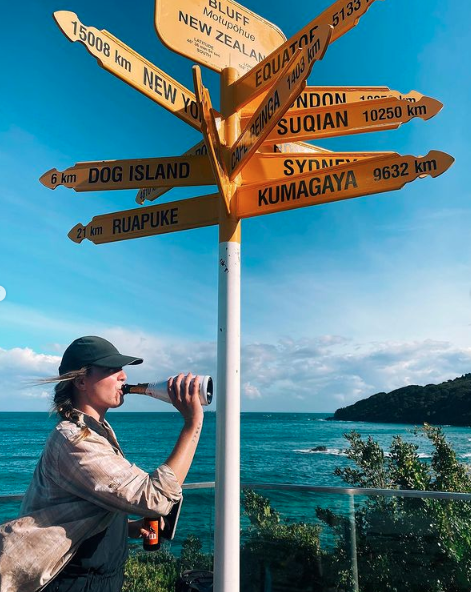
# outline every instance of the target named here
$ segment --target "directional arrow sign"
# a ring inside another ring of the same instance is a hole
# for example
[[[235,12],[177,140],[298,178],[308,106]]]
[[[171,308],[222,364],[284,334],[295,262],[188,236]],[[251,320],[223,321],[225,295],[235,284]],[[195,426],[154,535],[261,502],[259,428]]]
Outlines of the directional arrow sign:
[[[218,224],[218,215],[219,209],[218,202],[219,194],[214,194],[158,205],[95,216],[86,226],[78,224],[69,232],[68,236],[73,242],[81,243],[85,238],[96,244],[108,243],[117,241],[162,234]]]
[[[375,0],[338,0],[336,2],[278,48],[246,74],[234,82],[235,104],[239,107],[251,100],[268,86],[283,68],[299,47],[303,47],[310,44],[316,32],[318,26],[327,24],[334,27],[333,33],[330,42],[334,41],[351,29],[358,23],[359,19],[368,9]]]
[[[310,86],[305,89],[294,102],[291,108],[295,110],[303,109],[310,109],[326,107],[361,101],[381,99],[392,97],[413,102],[419,101],[424,95],[415,91],[405,94],[398,91],[392,90],[387,87],[332,87]],[[249,117],[254,113],[261,101],[261,97],[259,96],[246,105],[241,110],[241,117]]]
[[[416,117],[427,120],[437,114],[443,106],[441,102],[428,97],[424,97],[416,102],[402,101],[395,98],[390,98],[347,104],[339,106],[316,109],[290,110],[284,118],[280,119],[277,125],[264,141],[268,143],[292,142],[298,140],[309,140],[353,134],[394,129]]]
[[[340,166],[336,168],[301,174],[288,180],[269,181],[255,185],[244,186],[239,188],[233,200],[235,214],[239,218],[243,218],[287,210],[400,189],[407,183],[426,175],[437,176],[445,172],[455,160],[450,155],[437,151],[432,151],[425,157],[403,156],[388,156],[360,161]]]
[[[240,73],[246,72],[261,61],[276,48],[280,46],[286,39],[282,32],[271,23],[232,0],[156,0],[155,9],[155,26],[157,34],[163,43],[172,50],[199,63],[219,72],[228,66],[233,67]]]
[[[312,43],[297,52],[280,74],[278,79],[266,95],[259,107],[250,120],[244,124],[244,130],[230,150],[229,165],[230,180],[232,180],[245,165],[260,144],[264,141],[279,119],[286,111],[304,87],[313,65],[317,59],[322,59],[327,48],[332,31],[330,26],[326,25],[318,27]]]
[[[60,184],[80,192],[87,191],[119,190],[146,187],[152,187],[157,182],[166,187],[208,185],[215,183],[214,176],[207,155],[199,156],[176,157],[88,162],[78,163],[62,172],[52,168],[39,179],[45,186],[54,189]]]
[[[333,168],[347,163],[385,156],[400,156],[396,153],[392,152],[332,152],[328,153],[261,154],[257,153],[253,156],[243,170],[241,185],[254,184],[258,185],[266,180],[284,179],[288,181],[300,174],[310,172],[315,172],[322,169]]]
[[[75,13],[67,11],[57,11],[53,15],[59,27],[68,39],[73,42],[78,41],[85,45],[90,54],[96,58],[99,65],[174,114],[181,119],[200,131],[200,118],[194,95],[189,90],[106,31],[83,25]]]
[[[228,214],[230,211],[230,202],[235,189],[235,185],[229,181],[224,165],[224,157],[211,103],[209,92],[202,84],[201,73],[199,66],[193,66],[193,75],[196,95],[202,115],[202,130],[206,145],[208,149],[208,154],[210,161],[219,190],[224,199]]]

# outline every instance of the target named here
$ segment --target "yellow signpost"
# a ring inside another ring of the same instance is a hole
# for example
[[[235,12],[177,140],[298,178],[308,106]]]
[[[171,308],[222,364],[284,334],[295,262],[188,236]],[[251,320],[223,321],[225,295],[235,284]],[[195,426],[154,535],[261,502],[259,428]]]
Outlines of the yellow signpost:
[[[155,26],[157,34],[163,43],[172,50],[199,63],[219,72],[228,67],[233,67],[240,73],[248,71],[284,42],[287,37],[274,25],[233,0],[157,0],[155,6]]]
[[[156,0],[155,26],[160,39],[172,49],[220,73],[221,112],[214,111],[208,89],[203,86],[199,65],[193,68],[195,94],[105,31],[83,25],[73,12],[59,11],[53,15],[68,40],[81,42],[103,67],[202,133],[202,141],[181,156],[144,159],[82,162],[61,172],[53,168],[41,177],[41,182],[52,190],[61,185],[83,191],[139,188],[137,201],[154,200],[173,187],[216,184],[220,192],[178,201],[95,216],[87,225],[77,224],[68,234],[76,244],[85,240],[100,244],[214,225],[219,228],[218,367],[214,581],[214,592],[239,592],[240,512],[240,425],[236,419],[240,413],[240,267],[241,219],[396,190],[420,177],[441,175],[453,164],[453,157],[433,149],[424,157],[402,156],[395,152],[334,152],[307,143],[303,140],[393,129],[413,118],[428,119],[440,111],[442,104],[413,90],[406,95],[382,86],[354,87],[305,87],[313,62],[322,56],[327,46],[355,26],[375,0],[338,0],[287,41],[277,27],[232,0]]]
[[[207,155],[199,156],[153,158],[147,159],[119,160],[78,163],[62,172],[52,168],[39,179],[45,186],[54,189],[60,185],[72,188],[79,192],[86,191],[93,191],[135,189],[141,187],[153,187],[157,181],[162,187],[210,185],[215,182]]]
[[[327,9],[258,64],[233,84],[234,103],[239,107],[253,99],[255,95],[260,94],[273,80],[289,60],[299,47],[303,47],[309,44],[316,33],[316,29],[321,25],[333,25],[333,32],[330,42],[334,41],[354,27],[358,22],[361,16],[365,13],[375,0],[338,0]]]
[[[95,216],[86,226],[78,224],[71,229],[68,235],[73,242],[80,243],[85,239],[97,244],[107,243],[203,227],[214,225],[218,223],[219,201],[219,194],[214,194],[157,205],[150,206]]]
[[[290,109],[296,110],[305,109],[313,109],[325,107],[329,107],[362,101],[376,100],[391,97],[412,102],[418,101],[424,96],[416,91],[412,91],[406,94],[398,91],[392,90],[387,87],[334,87],[308,86],[304,90],[297,98]],[[258,106],[263,95],[257,97],[252,101],[243,106],[240,111],[242,117],[246,117],[251,116]]]
[[[243,218],[347,199],[401,189],[405,184],[421,177],[429,175],[435,177],[444,173],[455,160],[446,153],[431,150],[425,157],[419,157],[395,155],[369,159],[319,171],[300,174],[288,179],[266,181],[256,184],[239,187],[235,197],[235,211],[238,218]]]
[[[423,97],[417,102],[405,101],[392,97],[364,102],[358,102],[316,109],[291,109],[283,118],[279,119],[277,125],[265,140],[266,143],[275,143],[311,140],[353,134],[394,129],[416,117],[427,120],[436,115],[443,107],[442,103],[429,97]]]
[[[392,156],[398,154],[393,152],[333,152],[331,153],[309,153],[256,154],[252,157],[244,168],[241,174],[241,186],[260,183],[260,179],[268,179],[272,180],[285,178],[287,180],[294,178],[299,174],[337,167],[343,164],[384,156]]]
[[[59,27],[66,37],[72,42],[79,41],[86,47],[90,54],[94,56],[100,66],[113,74],[193,127],[200,130],[200,118],[194,95],[185,87],[106,31],[83,25],[75,13],[68,11],[56,11],[53,15]]]

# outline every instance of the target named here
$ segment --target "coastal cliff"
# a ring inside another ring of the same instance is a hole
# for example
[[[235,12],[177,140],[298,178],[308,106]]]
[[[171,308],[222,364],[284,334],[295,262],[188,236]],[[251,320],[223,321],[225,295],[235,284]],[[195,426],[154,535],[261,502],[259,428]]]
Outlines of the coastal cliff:
[[[432,384],[424,386],[411,385],[394,390],[389,393],[381,392],[359,401],[352,405],[337,409],[333,417],[328,420],[359,421],[386,423],[428,424],[442,425],[471,426],[471,372],[460,377],[436,385]]]

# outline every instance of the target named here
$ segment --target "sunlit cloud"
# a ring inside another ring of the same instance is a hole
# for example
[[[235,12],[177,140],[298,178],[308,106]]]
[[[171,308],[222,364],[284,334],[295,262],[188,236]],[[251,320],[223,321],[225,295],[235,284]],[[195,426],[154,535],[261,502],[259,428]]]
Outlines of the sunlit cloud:
[[[249,382],[242,384],[242,394],[248,399],[258,399],[262,398],[262,396],[258,388],[253,385]]]

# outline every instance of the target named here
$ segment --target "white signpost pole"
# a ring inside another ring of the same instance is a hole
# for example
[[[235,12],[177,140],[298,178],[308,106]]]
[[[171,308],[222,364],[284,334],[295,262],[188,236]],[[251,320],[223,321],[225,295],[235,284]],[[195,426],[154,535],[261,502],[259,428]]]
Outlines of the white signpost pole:
[[[217,379],[218,385],[216,443],[215,529],[214,588],[214,592],[239,592],[240,571],[240,276],[241,222],[229,215],[223,199],[220,199],[219,247],[218,308],[218,341],[217,354],[218,358]],[[221,75],[221,105],[223,117],[227,118],[225,122],[225,141],[228,146],[232,145],[238,137],[238,114],[233,115],[230,85],[237,77],[237,71],[233,68],[226,68]]]

